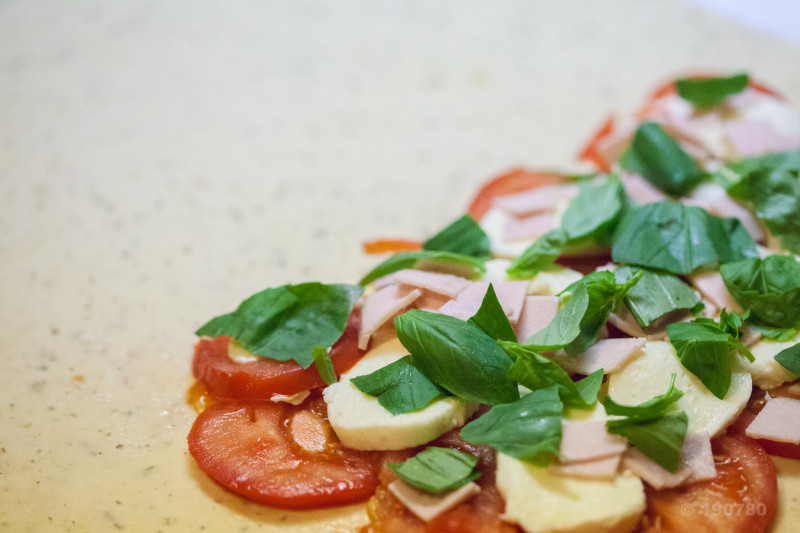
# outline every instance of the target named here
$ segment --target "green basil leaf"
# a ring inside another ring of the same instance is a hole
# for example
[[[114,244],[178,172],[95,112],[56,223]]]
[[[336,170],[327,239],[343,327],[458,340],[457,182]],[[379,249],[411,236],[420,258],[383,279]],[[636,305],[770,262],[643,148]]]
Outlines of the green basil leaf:
[[[409,484],[430,492],[437,493],[457,488],[480,477],[481,473],[474,470],[478,462],[478,457],[450,448],[429,447],[402,463],[388,465],[399,477]]]
[[[530,279],[538,273],[550,269],[554,266],[556,260],[562,254],[563,249],[567,242],[567,234],[561,229],[555,229],[541,236],[519,256],[514,259],[506,271],[509,277],[513,279]]]
[[[568,244],[574,244],[577,240],[590,239],[602,243],[610,238],[610,234],[620,215],[624,206],[625,193],[621,182],[617,176],[609,176],[605,182],[597,184],[591,181],[585,181],[581,184],[579,193],[570,203],[562,218],[561,229],[567,234]]]
[[[668,412],[679,399],[683,396],[683,392],[675,387],[676,374],[672,373],[670,385],[668,389],[665,393],[656,396],[637,405],[630,406],[618,404],[609,397],[602,402],[607,414],[617,416],[623,416],[641,420],[658,418]]]
[[[520,397],[516,384],[507,377],[507,373],[513,362],[494,340],[473,323],[445,315],[413,309],[395,318],[395,327],[399,340],[410,353],[413,365],[436,384],[458,397],[491,405],[513,401]]]
[[[754,170],[742,178],[729,192],[732,195],[751,202],[756,216],[763,221],[772,234],[778,239],[783,247],[795,253],[800,253],[800,181],[798,169],[775,168],[771,169],[762,168]]]
[[[423,408],[433,401],[446,393],[430,380],[412,364],[410,356],[406,356],[370,374],[355,377],[350,380],[353,385],[364,393],[377,398],[380,404],[394,415],[409,413]]]
[[[728,190],[729,194],[749,201],[748,188],[738,185],[744,177],[759,169],[770,170],[781,170],[796,171],[800,170],[800,149],[781,152],[774,152],[762,155],[745,158],[728,163],[714,174],[715,181]]]
[[[624,216],[615,234],[612,249],[613,262],[643,266],[678,274],[688,274],[702,267],[716,267],[720,264],[758,256],[755,243],[738,220],[715,217],[703,209],[674,202],[658,202],[636,208]]]
[[[544,328],[526,340],[525,344],[536,350],[550,351],[562,348],[574,341],[581,334],[581,322],[587,311],[589,304],[588,288],[584,285],[579,285],[571,294],[566,302],[559,310],[551,322]]]
[[[497,340],[501,339],[515,342],[516,336],[508,318],[502,308],[492,284],[490,283],[479,310],[469,320],[493,339]]]
[[[800,342],[783,350],[774,356],[774,359],[782,366],[791,372],[796,376],[800,377]]]
[[[556,386],[564,406],[581,409],[593,406],[597,398],[597,394],[602,383],[603,373],[602,369],[585,378],[578,383],[573,382],[569,376],[556,362],[543,356],[529,347],[513,342],[499,341],[500,346],[516,360],[508,373],[509,378],[533,391]]]
[[[701,166],[685,152],[675,140],[658,124],[654,122],[647,122],[640,125],[634,135],[632,143],[620,158],[620,164],[626,170],[639,174],[659,189],[673,196],[684,196],[707,175]]]
[[[756,319],[753,318],[748,321],[749,326],[755,329],[766,338],[780,342],[788,342],[798,335],[798,328],[776,328],[761,323]]]
[[[364,286],[384,276],[403,269],[415,268],[423,270],[432,270],[453,273],[467,277],[475,277],[485,271],[484,260],[477,258],[451,252],[441,251],[424,250],[420,251],[409,251],[396,253],[378,265],[359,281],[359,285]]]
[[[500,452],[525,461],[542,465],[559,456],[561,439],[561,415],[563,408],[558,391],[555,387],[535,391],[513,402],[495,406],[487,412],[465,426],[460,433],[461,437],[468,442],[479,444],[488,444]]]
[[[721,77],[701,79],[678,79],[675,83],[678,94],[682,98],[690,102],[696,107],[701,108],[710,108],[719,104],[729,96],[740,93],[747,87],[749,77],[745,72],[728,77]]]
[[[667,314],[677,310],[689,309],[693,313],[699,313],[705,306],[693,290],[676,276],[647,269],[641,269],[635,267],[623,266],[615,272],[617,279],[625,281],[631,278],[637,271],[641,270],[643,274],[638,283],[634,285],[624,298],[624,303],[644,331],[656,320]]]
[[[623,436],[636,448],[665,469],[673,473],[677,471],[680,465],[681,451],[685,438],[688,426],[688,418],[685,412],[679,411],[653,419],[644,419],[630,418],[607,421],[606,425],[609,432]]]
[[[312,349],[312,352],[315,364],[320,375],[326,385],[330,385],[337,382],[337,378],[333,364],[327,349],[321,346],[317,346]]]
[[[724,283],[736,301],[744,308],[749,310],[751,315],[761,323],[776,328],[793,328],[800,323],[800,264],[793,257],[772,255],[763,259],[755,258],[724,264],[720,270]]]
[[[196,331],[197,336],[230,336],[237,340],[243,347],[253,354],[278,360],[295,360],[304,368],[308,368],[314,361],[313,348],[318,347],[329,348],[341,337],[354,304],[363,292],[363,288],[355,285],[339,284],[328,285],[316,282],[270,288],[256,294],[243,301],[235,311],[214,318]]]
[[[450,252],[481,259],[487,259],[491,257],[489,237],[475,220],[470,216],[465,214],[423,243],[423,250]]]

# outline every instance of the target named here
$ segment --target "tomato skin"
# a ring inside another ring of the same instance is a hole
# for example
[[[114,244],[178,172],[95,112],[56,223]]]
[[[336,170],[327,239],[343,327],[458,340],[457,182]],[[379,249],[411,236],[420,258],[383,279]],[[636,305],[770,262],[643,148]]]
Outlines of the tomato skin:
[[[532,189],[545,185],[560,183],[566,178],[561,174],[535,171],[522,168],[518,168],[493,179],[485,184],[474,197],[467,211],[476,221],[480,220],[491,207],[494,200],[497,196],[507,195]]]
[[[315,399],[296,407],[281,403],[223,400],[206,409],[197,417],[187,438],[190,452],[202,471],[229,491],[258,503],[288,509],[305,509],[341,505],[364,500],[374,493],[378,480],[382,454],[348,449],[340,445],[327,421],[324,402],[318,394]]]
[[[296,361],[279,361],[263,357],[257,361],[239,364],[228,357],[229,337],[220,336],[215,338],[203,338],[196,344],[192,368],[194,376],[206,385],[209,392],[215,397],[246,400],[266,400],[276,394],[291,395],[323,386],[324,382],[314,364],[304,370]],[[357,340],[360,318],[359,313],[352,313],[342,336],[329,351],[337,375],[347,371],[366,353],[358,349]]]
[[[770,529],[777,507],[777,476],[775,466],[765,451],[755,440],[739,435],[724,435],[711,440],[717,471],[716,478],[673,489],[655,490],[646,485],[647,508],[637,533],[676,532],[763,533]]]

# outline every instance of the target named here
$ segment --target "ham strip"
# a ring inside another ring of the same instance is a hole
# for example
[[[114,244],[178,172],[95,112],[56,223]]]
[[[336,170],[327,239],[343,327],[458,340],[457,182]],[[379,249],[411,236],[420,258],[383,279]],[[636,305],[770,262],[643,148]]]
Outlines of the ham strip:
[[[510,215],[521,216],[530,214],[541,211],[552,211],[558,202],[570,200],[578,194],[578,188],[577,184],[554,184],[539,187],[535,189],[514,194],[497,197],[493,204]]]
[[[408,307],[423,294],[417,289],[407,292],[396,285],[389,285],[369,295],[364,302],[361,313],[361,324],[358,342],[359,349],[366,350],[371,337],[379,327]]]
[[[398,283],[433,292],[450,298],[454,298],[471,283],[469,280],[455,275],[411,269],[405,269],[394,273],[394,281]]]
[[[489,285],[489,282],[472,282],[469,286],[459,293],[455,299],[449,301],[440,308],[439,312],[464,320],[468,319],[476,313],[480,307]],[[528,281],[505,281],[493,284],[498,300],[512,325],[518,322],[524,304]]]
[[[623,173],[621,178],[626,194],[639,204],[643,205],[663,201],[668,199],[667,195],[662,192],[641,176],[637,174]]]
[[[645,345],[647,339],[640,337],[636,338],[616,338],[600,340],[585,352],[574,356],[567,355],[561,351],[555,353],[552,358],[566,370],[570,372],[587,375],[603,368],[605,374],[611,373],[626,361],[641,348]]]
[[[525,296],[524,305],[515,329],[518,342],[522,343],[531,336],[546,327],[553,319],[558,311],[559,303],[559,298],[555,296]]]
[[[511,241],[528,240],[536,238],[550,231],[556,227],[556,219],[554,214],[549,211],[544,213],[536,214],[523,218],[509,217],[506,222],[504,230],[504,239]]]
[[[714,478],[716,475],[709,434],[704,432],[686,435],[681,452],[681,461],[679,469],[674,473],[668,471],[638,450],[630,447],[623,455],[623,467],[632,471],[653,487],[657,489],[669,488],[692,482]]]
[[[560,462],[565,464],[569,463],[591,461],[617,455],[621,455],[627,448],[626,440],[621,436],[608,433],[604,420],[586,420],[588,421],[572,422],[564,421],[562,425],[562,438],[560,448]]]
[[[724,126],[725,133],[739,156],[743,157],[761,155],[770,152],[790,150],[800,147],[800,139],[795,139],[782,135],[776,131],[770,123],[762,120],[738,120],[726,122]]]
[[[589,461],[576,462],[565,464],[553,464],[549,466],[549,471],[554,474],[561,475],[585,478],[613,478],[616,474],[618,470],[622,455],[619,454],[608,457]]]
[[[388,485],[388,490],[412,513],[424,521],[428,522],[443,512],[470,499],[480,492],[480,486],[473,482],[468,483],[456,489],[438,494],[432,493],[418,489],[398,478]]]
[[[800,400],[780,397],[771,397],[746,430],[746,435],[755,438],[761,438],[781,442],[800,444]]]
[[[710,272],[697,275],[691,277],[692,284],[699,290],[703,297],[709,300],[719,309],[725,308],[730,311],[735,311],[740,314],[743,312],[742,308],[734,299],[728,290],[719,272]]]

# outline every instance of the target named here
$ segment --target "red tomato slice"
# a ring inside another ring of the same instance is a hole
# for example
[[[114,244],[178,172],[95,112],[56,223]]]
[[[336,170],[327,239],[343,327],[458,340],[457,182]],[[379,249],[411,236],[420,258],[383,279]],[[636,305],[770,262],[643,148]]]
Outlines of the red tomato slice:
[[[611,172],[611,162],[606,159],[599,148],[601,141],[613,132],[615,125],[614,116],[610,116],[594,134],[581,151],[578,156],[578,160],[593,163],[600,170],[607,172]]]
[[[264,358],[248,363],[236,363],[228,357],[229,337],[218,337],[213,339],[201,339],[196,345],[192,368],[194,376],[205,384],[211,394],[219,398],[230,398],[246,400],[266,400],[276,394],[290,395],[325,385],[315,365],[304,370],[296,361],[280,361]],[[357,312],[349,317],[348,323],[342,336],[332,347],[330,354],[337,375],[347,371],[361,358],[364,352],[358,349],[357,340],[360,318]]]
[[[677,488],[657,491],[647,486],[647,508],[639,529],[639,533],[697,532],[718,533],[762,533],[767,531],[772,523],[777,506],[777,478],[775,466],[765,451],[754,440],[743,436],[724,435],[711,440],[717,471],[715,479]]]
[[[539,187],[545,185],[558,183],[564,180],[564,175],[554,173],[540,172],[519,168],[495,178],[484,185],[473,199],[467,211],[470,216],[479,221],[491,207],[495,197],[514,193]]]
[[[389,252],[416,251],[422,249],[422,243],[418,241],[401,239],[379,239],[375,240],[369,241],[363,243],[364,252],[368,254],[377,254]]]
[[[228,490],[258,503],[283,508],[315,508],[346,504],[367,499],[377,486],[382,454],[348,449],[341,446],[327,421],[324,401],[318,396],[300,407],[268,402],[221,401],[202,412],[195,421],[188,436],[189,451],[199,466],[208,476]]]

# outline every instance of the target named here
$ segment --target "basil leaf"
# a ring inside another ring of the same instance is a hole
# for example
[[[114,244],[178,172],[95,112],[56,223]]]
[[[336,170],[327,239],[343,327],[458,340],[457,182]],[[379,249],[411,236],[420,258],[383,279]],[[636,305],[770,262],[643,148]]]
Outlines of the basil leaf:
[[[474,470],[478,462],[478,457],[450,448],[428,447],[416,455],[399,464],[388,464],[389,468],[393,471],[402,479],[409,484],[430,492],[437,493],[457,488],[480,477],[481,473]]]
[[[488,444],[500,452],[525,461],[542,465],[559,456],[561,439],[561,415],[563,408],[557,389],[552,387],[535,391],[513,402],[495,406],[478,418],[464,426],[460,434],[465,441],[478,444]]]
[[[498,340],[499,339],[511,341],[516,341],[516,336],[508,318],[502,308],[492,284],[490,283],[483,300],[481,306],[475,315],[468,320],[477,326],[493,339]]]
[[[588,290],[585,285],[579,285],[572,293],[565,304],[559,310],[551,322],[544,328],[526,340],[525,344],[536,350],[550,351],[559,349],[569,344],[577,338],[581,332],[581,322],[587,311],[589,304],[589,297]]]
[[[458,397],[491,405],[513,401],[520,397],[515,383],[506,376],[513,362],[494,340],[473,323],[445,315],[413,309],[395,318],[395,327],[399,340],[411,354],[412,364],[436,384]]]
[[[313,348],[318,347],[329,348],[341,337],[354,304],[363,291],[362,287],[344,284],[328,285],[316,282],[294,285],[286,285],[261,291],[243,301],[235,311],[214,318],[196,331],[197,336],[231,336],[250,352],[257,355],[283,361],[293,359],[306,369],[314,362]]]
[[[330,385],[337,382],[337,378],[333,364],[327,349],[320,346],[316,346],[312,350],[313,357],[318,371],[325,384]]]
[[[684,196],[707,175],[701,166],[685,152],[675,140],[658,124],[654,122],[645,122],[638,127],[630,147],[621,155],[620,164],[626,170],[639,174],[659,189],[673,196]]]
[[[659,417],[663,415],[683,396],[683,392],[675,387],[676,374],[672,373],[670,385],[668,389],[665,393],[656,396],[637,405],[631,406],[618,404],[608,396],[602,403],[608,415],[623,416],[638,419],[651,419]]]
[[[556,362],[541,355],[529,347],[523,346],[515,342],[499,341],[500,346],[516,360],[508,373],[509,378],[533,391],[553,387],[557,387],[561,400],[565,406],[575,408],[586,408],[594,405],[603,377],[603,370],[601,369],[577,383],[573,382],[569,376]]]
[[[352,384],[362,392],[373,397],[377,397],[379,404],[395,415],[412,412],[423,408],[435,399],[445,395],[444,391],[430,380],[412,364],[410,356],[406,356],[370,374],[355,377],[350,380]]]
[[[624,302],[644,331],[656,320],[667,314],[677,310],[688,309],[693,313],[699,313],[705,306],[693,290],[676,276],[647,269],[639,269],[634,267],[624,266],[615,271],[617,279],[624,281],[628,280],[638,271],[643,271],[642,276],[638,283],[634,285],[624,298]]]
[[[465,214],[422,244],[423,250],[450,252],[481,259],[487,259],[491,257],[489,237],[475,220],[470,216]]]
[[[678,79],[675,83],[678,94],[681,98],[690,102],[696,107],[701,108],[710,108],[719,104],[729,96],[740,93],[747,87],[749,78],[745,72],[728,77],[723,77],[700,79]]]
[[[519,256],[514,259],[506,271],[509,277],[513,279],[530,279],[538,273],[545,270],[552,268],[558,258],[562,253],[563,249],[567,242],[567,234],[561,229],[555,229],[541,236]]]
[[[755,243],[738,220],[717,218],[700,207],[687,206],[674,202],[658,202],[636,208],[624,216],[615,234],[612,249],[612,259],[618,263],[627,263],[666,271],[676,274],[688,274],[701,267],[715,267],[722,263],[758,256]]]
[[[597,241],[607,240],[624,206],[625,193],[621,182],[617,176],[609,176],[604,183],[596,184],[590,181],[585,181],[581,184],[579,193],[570,203],[562,218],[561,229],[567,234],[568,244],[574,244],[577,240],[590,239]]]
[[[756,319],[751,319],[748,323],[749,325],[760,333],[765,337],[780,342],[787,342],[793,339],[798,333],[798,328],[775,328],[761,323]]]
[[[793,257],[772,255],[763,259],[755,258],[722,265],[720,271],[724,282],[733,297],[743,308],[748,309],[753,317],[767,326],[778,328],[793,328],[800,323],[800,264]]]
[[[728,190],[731,195],[752,202],[752,206],[756,216],[763,221],[772,234],[778,239],[783,247],[795,253],[800,253],[800,181],[798,169],[772,168],[774,169],[756,169],[748,174],[736,185]]]
[[[800,377],[800,342],[783,350],[774,356],[774,359],[782,366],[791,372],[796,376]]]
[[[750,201],[747,191],[747,187],[739,187],[738,185],[745,176],[759,169],[772,170],[800,170],[800,149],[788,151],[767,153],[763,155],[745,158],[735,161],[729,162],[717,172],[714,175],[715,180],[722,186],[728,190],[729,194]]]
[[[485,272],[484,260],[451,252],[441,251],[423,250],[421,251],[409,251],[397,253],[378,265],[359,281],[359,285],[364,286],[384,276],[403,269],[414,268],[425,270],[446,271],[469,277],[474,277]]]
[[[666,470],[675,473],[680,466],[681,452],[688,426],[688,417],[684,411],[674,412],[655,419],[645,419],[629,418],[618,420],[609,420],[606,424],[609,433],[620,435],[628,439],[631,444]]]

